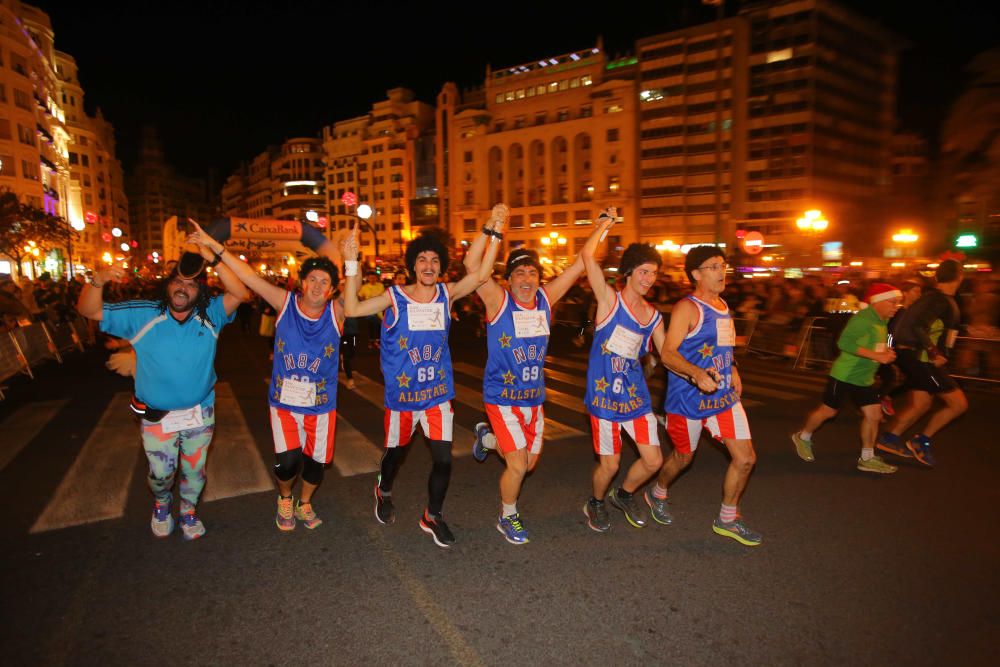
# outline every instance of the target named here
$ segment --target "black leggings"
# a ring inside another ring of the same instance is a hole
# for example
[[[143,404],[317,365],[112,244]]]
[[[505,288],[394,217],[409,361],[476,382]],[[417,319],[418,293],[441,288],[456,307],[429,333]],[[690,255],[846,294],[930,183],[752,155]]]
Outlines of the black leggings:
[[[428,440],[431,451],[433,463],[428,482],[428,512],[433,515],[441,514],[450,479],[452,462],[451,441]],[[394,447],[385,449],[380,465],[380,479],[379,486],[380,490],[386,493],[391,493],[392,485],[402,460],[405,455],[406,447]]]

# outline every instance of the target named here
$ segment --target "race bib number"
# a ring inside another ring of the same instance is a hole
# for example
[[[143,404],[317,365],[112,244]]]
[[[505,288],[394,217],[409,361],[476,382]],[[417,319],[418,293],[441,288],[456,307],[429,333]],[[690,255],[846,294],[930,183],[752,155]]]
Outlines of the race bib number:
[[[282,404],[299,407],[312,407],[316,405],[316,384],[307,380],[300,380],[292,378],[285,378],[282,383],[281,391],[279,400]]]
[[[629,330],[621,325],[616,325],[607,343],[607,348],[613,353],[619,356],[630,359],[638,359],[643,339],[642,335]]]
[[[717,347],[734,347],[736,342],[735,329],[732,319],[726,318],[720,318],[716,320]]]
[[[440,331],[445,329],[445,316],[444,303],[439,303],[419,304],[407,304],[407,312],[409,327],[411,331]]]
[[[958,329],[948,329],[946,333],[945,341],[945,347],[950,349],[953,348],[956,342],[958,334]]]
[[[513,317],[515,329],[515,334],[517,338],[526,338],[542,336],[548,336],[550,332],[547,320],[543,311],[513,311]]]
[[[160,422],[160,424],[164,433],[172,433],[201,427],[203,424],[203,418],[200,404],[185,410],[176,410],[168,412]]]

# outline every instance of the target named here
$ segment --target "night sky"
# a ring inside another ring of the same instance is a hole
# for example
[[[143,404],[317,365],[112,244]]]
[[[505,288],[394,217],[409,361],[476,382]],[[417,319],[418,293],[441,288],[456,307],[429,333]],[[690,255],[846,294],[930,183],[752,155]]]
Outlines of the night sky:
[[[236,164],[289,137],[316,135],[323,126],[365,113],[389,88],[410,87],[421,100],[432,104],[443,82],[453,80],[461,87],[482,84],[487,63],[499,68],[593,46],[600,34],[611,55],[632,52],[635,39],[710,20],[715,15],[698,0],[660,0],[656,2],[437,2],[341,2],[312,0],[284,3],[255,0],[179,0],[161,3],[42,0],[34,3],[51,15],[58,49],[76,57],[90,114],[99,106],[117,130],[119,155],[127,170],[134,161],[138,131],[143,123],[157,126],[169,162],[186,174],[203,177],[214,167],[220,185]],[[911,45],[903,54],[899,86],[901,126],[934,139],[947,110],[966,80],[963,68],[976,54],[999,44],[1000,20],[996,3],[973,0],[916,3],[911,0],[841,0],[905,39]],[[729,0],[730,14],[739,5]]]

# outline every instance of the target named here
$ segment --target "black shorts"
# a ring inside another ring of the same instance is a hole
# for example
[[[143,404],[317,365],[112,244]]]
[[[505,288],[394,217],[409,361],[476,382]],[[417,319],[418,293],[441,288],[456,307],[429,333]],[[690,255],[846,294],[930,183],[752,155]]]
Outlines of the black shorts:
[[[845,397],[849,396],[854,404],[860,408],[865,406],[880,403],[880,397],[874,386],[860,386],[838,380],[830,376],[828,380],[822,399],[823,404],[835,410],[839,410]]]
[[[959,388],[944,367],[936,367],[933,363],[921,361],[919,357],[919,351],[911,349],[896,349],[897,355],[896,364],[905,375],[906,379],[904,386],[908,389],[926,392],[932,395],[951,392]]]

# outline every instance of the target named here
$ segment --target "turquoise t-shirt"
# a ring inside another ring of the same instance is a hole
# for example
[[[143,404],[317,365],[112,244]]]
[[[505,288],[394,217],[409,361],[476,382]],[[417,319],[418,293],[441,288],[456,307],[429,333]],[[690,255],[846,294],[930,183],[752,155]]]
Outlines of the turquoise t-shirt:
[[[136,300],[104,305],[100,327],[103,332],[128,340],[136,351],[137,361],[135,380],[135,395],[150,407],[159,410],[178,410],[200,405],[205,408],[214,404],[214,387],[216,380],[214,361],[219,334],[223,326],[234,320],[235,313],[226,314],[222,295],[211,298],[206,312],[208,321],[204,320],[194,311],[182,322],[175,319],[168,310],[161,312],[160,303],[155,301]]]

